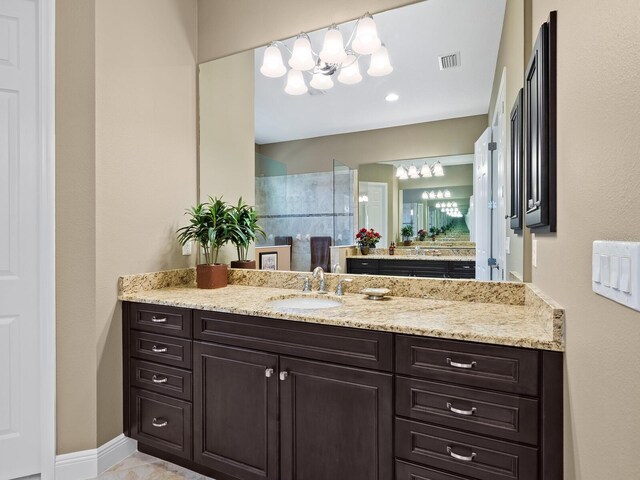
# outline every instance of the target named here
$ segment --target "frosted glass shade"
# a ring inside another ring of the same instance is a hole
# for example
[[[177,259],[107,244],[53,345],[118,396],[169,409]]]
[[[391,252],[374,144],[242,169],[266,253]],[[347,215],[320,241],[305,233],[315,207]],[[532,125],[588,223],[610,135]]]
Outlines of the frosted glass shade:
[[[405,168],[401,165],[397,167],[396,172],[396,177],[398,177],[399,178],[407,175]]]
[[[444,171],[442,166],[440,162],[436,162],[436,163],[433,168],[434,172],[434,176],[439,177],[444,176]]]
[[[310,83],[313,88],[320,90],[326,90],[332,88],[334,84],[331,76],[319,73],[315,73]]]
[[[451,192],[449,190],[445,190],[444,193],[444,197],[446,198],[450,198],[451,196]]]
[[[432,174],[431,169],[427,163],[424,163],[421,169],[420,173],[422,177],[427,178],[432,177]]]
[[[270,45],[264,52],[263,61],[260,71],[265,76],[272,78],[277,78],[283,76],[287,70],[284,65],[281,53],[278,47],[274,45]]]
[[[292,54],[288,62],[289,66],[294,69],[302,71],[312,70],[316,63],[312,54],[311,44],[308,38],[304,36],[299,36],[294,43]]]
[[[338,81],[344,84],[349,85],[356,84],[362,81],[362,76],[360,72],[358,60],[356,56],[349,54],[344,63],[345,66],[342,67],[338,76]]]
[[[416,178],[419,176],[418,171],[415,165],[411,165],[408,170],[408,176],[412,178]]]
[[[376,24],[371,16],[365,16],[359,21],[355,37],[352,43],[352,47],[355,52],[364,55],[368,55],[377,51],[381,46],[381,42],[378,36]]]
[[[374,52],[371,56],[370,66],[367,72],[371,76],[375,77],[388,75],[393,71],[393,67],[391,66],[387,49],[383,44],[378,50]]]
[[[324,40],[323,47],[319,55],[322,61],[329,64],[342,64],[346,59],[347,55],[344,48],[343,38],[341,32],[336,27],[332,27],[326,32]]]
[[[285,92],[291,95],[300,95],[304,94],[308,92],[308,88],[304,80],[302,72],[297,70],[292,69],[288,73],[287,79],[287,83],[285,87]]]

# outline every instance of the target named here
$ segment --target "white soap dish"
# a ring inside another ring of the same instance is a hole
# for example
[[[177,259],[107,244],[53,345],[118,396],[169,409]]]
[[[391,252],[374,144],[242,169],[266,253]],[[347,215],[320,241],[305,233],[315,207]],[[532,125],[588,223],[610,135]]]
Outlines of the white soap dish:
[[[366,288],[362,290],[363,294],[367,296],[367,299],[372,300],[383,300],[391,291],[387,288]]]

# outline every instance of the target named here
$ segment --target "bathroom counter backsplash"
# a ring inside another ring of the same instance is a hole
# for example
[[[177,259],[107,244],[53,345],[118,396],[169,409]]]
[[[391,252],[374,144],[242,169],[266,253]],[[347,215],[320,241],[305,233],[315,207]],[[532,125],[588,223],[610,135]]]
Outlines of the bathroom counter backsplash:
[[[394,260],[404,260],[427,261],[462,261],[471,262],[475,261],[475,255],[465,255],[461,256],[447,255],[433,255],[435,254],[424,255],[420,254],[416,255],[414,254],[410,255],[406,254],[400,255],[390,255],[387,253],[381,254],[373,253],[375,254],[371,254],[364,255],[347,255],[346,258],[371,259]]]
[[[344,296],[337,298],[344,304],[338,308],[306,310],[276,310],[268,306],[269,301],[294,295],[317,296],[317,292],[301,293],[302,279],[310,273],[229,269],[229,285],[224,289],[204,290],[195,288],[195,268],[119,277],[119,300],[168,305],[180,307],[224,312],[392,332],[559,351],[564,351],[564,310],[531,284],[504,282],[485,282],[469,280],[389,277],[381,276],[324,274],[328,291],[333,293],[339,278],[353,278]],[[366,288],[390,288],[390,297],[382,301],[371,301],[359,292]]]

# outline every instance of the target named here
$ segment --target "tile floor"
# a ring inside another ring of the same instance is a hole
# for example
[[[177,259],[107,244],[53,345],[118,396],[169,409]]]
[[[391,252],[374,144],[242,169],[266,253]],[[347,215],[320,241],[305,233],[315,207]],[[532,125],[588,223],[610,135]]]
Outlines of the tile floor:
[[[201,480],[214,480],[179,466],[139,452],[135,453],[99,476],[97,480]]]

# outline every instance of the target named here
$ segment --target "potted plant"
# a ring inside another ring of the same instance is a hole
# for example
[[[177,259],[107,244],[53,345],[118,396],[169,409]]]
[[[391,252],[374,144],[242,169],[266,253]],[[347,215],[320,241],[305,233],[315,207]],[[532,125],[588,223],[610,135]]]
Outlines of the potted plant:
[[[435,241],[436,233],[437,233],[437,229],[436,228],[432,226],[429,230],[430,238],[431,236],[432,241]]]
[[[413,230],[413,226],[411,225],[406,225],[402,227],[401,231],[401,235],[403,239],[403,242],[405,246],[409,246],[411,244],[411,240],[413,236],[414,231]]]
[[[365,228],[361,228],[356,235],[356,241],[360,248],[360,250],[363,255],[367,255],[371,248],[375,248],[376,244],[380,241],[381,235],[372,228],[368,230]]]
[[[427,235],[427,231],[424,229],[420,229],[418,232],[418,237],[419,241],[423,241],[425,240]]]
[[[241,196],[237,205],[230,208],[230,217],[233,227],[230,231],[230,241],[236,248],[238,257],[237,260],[231,262],[231,268],[256,269],[256,264],[255,260],[248,260],[247,257],[250,244],[256,240],[258,234],[266,237],[265,233],[262,228],[258,225],[258,217],[254,207],[245,203]]]
[[[230,240],[230,231],[233,227],[230,220],[229,207],[227,203],[218,198],[209,197],[209,202],[201,203],[187,210],[186,214],[190,216],[190,224],[177,230],[179,243],[184,246],[188,241],[193,241],[200,246],[203,252],[205,263],[196,265],[196,279],[198,288],[205,288],[209,289],[225,287],[227,283],[227,264],[218,264],[219,249]]]

